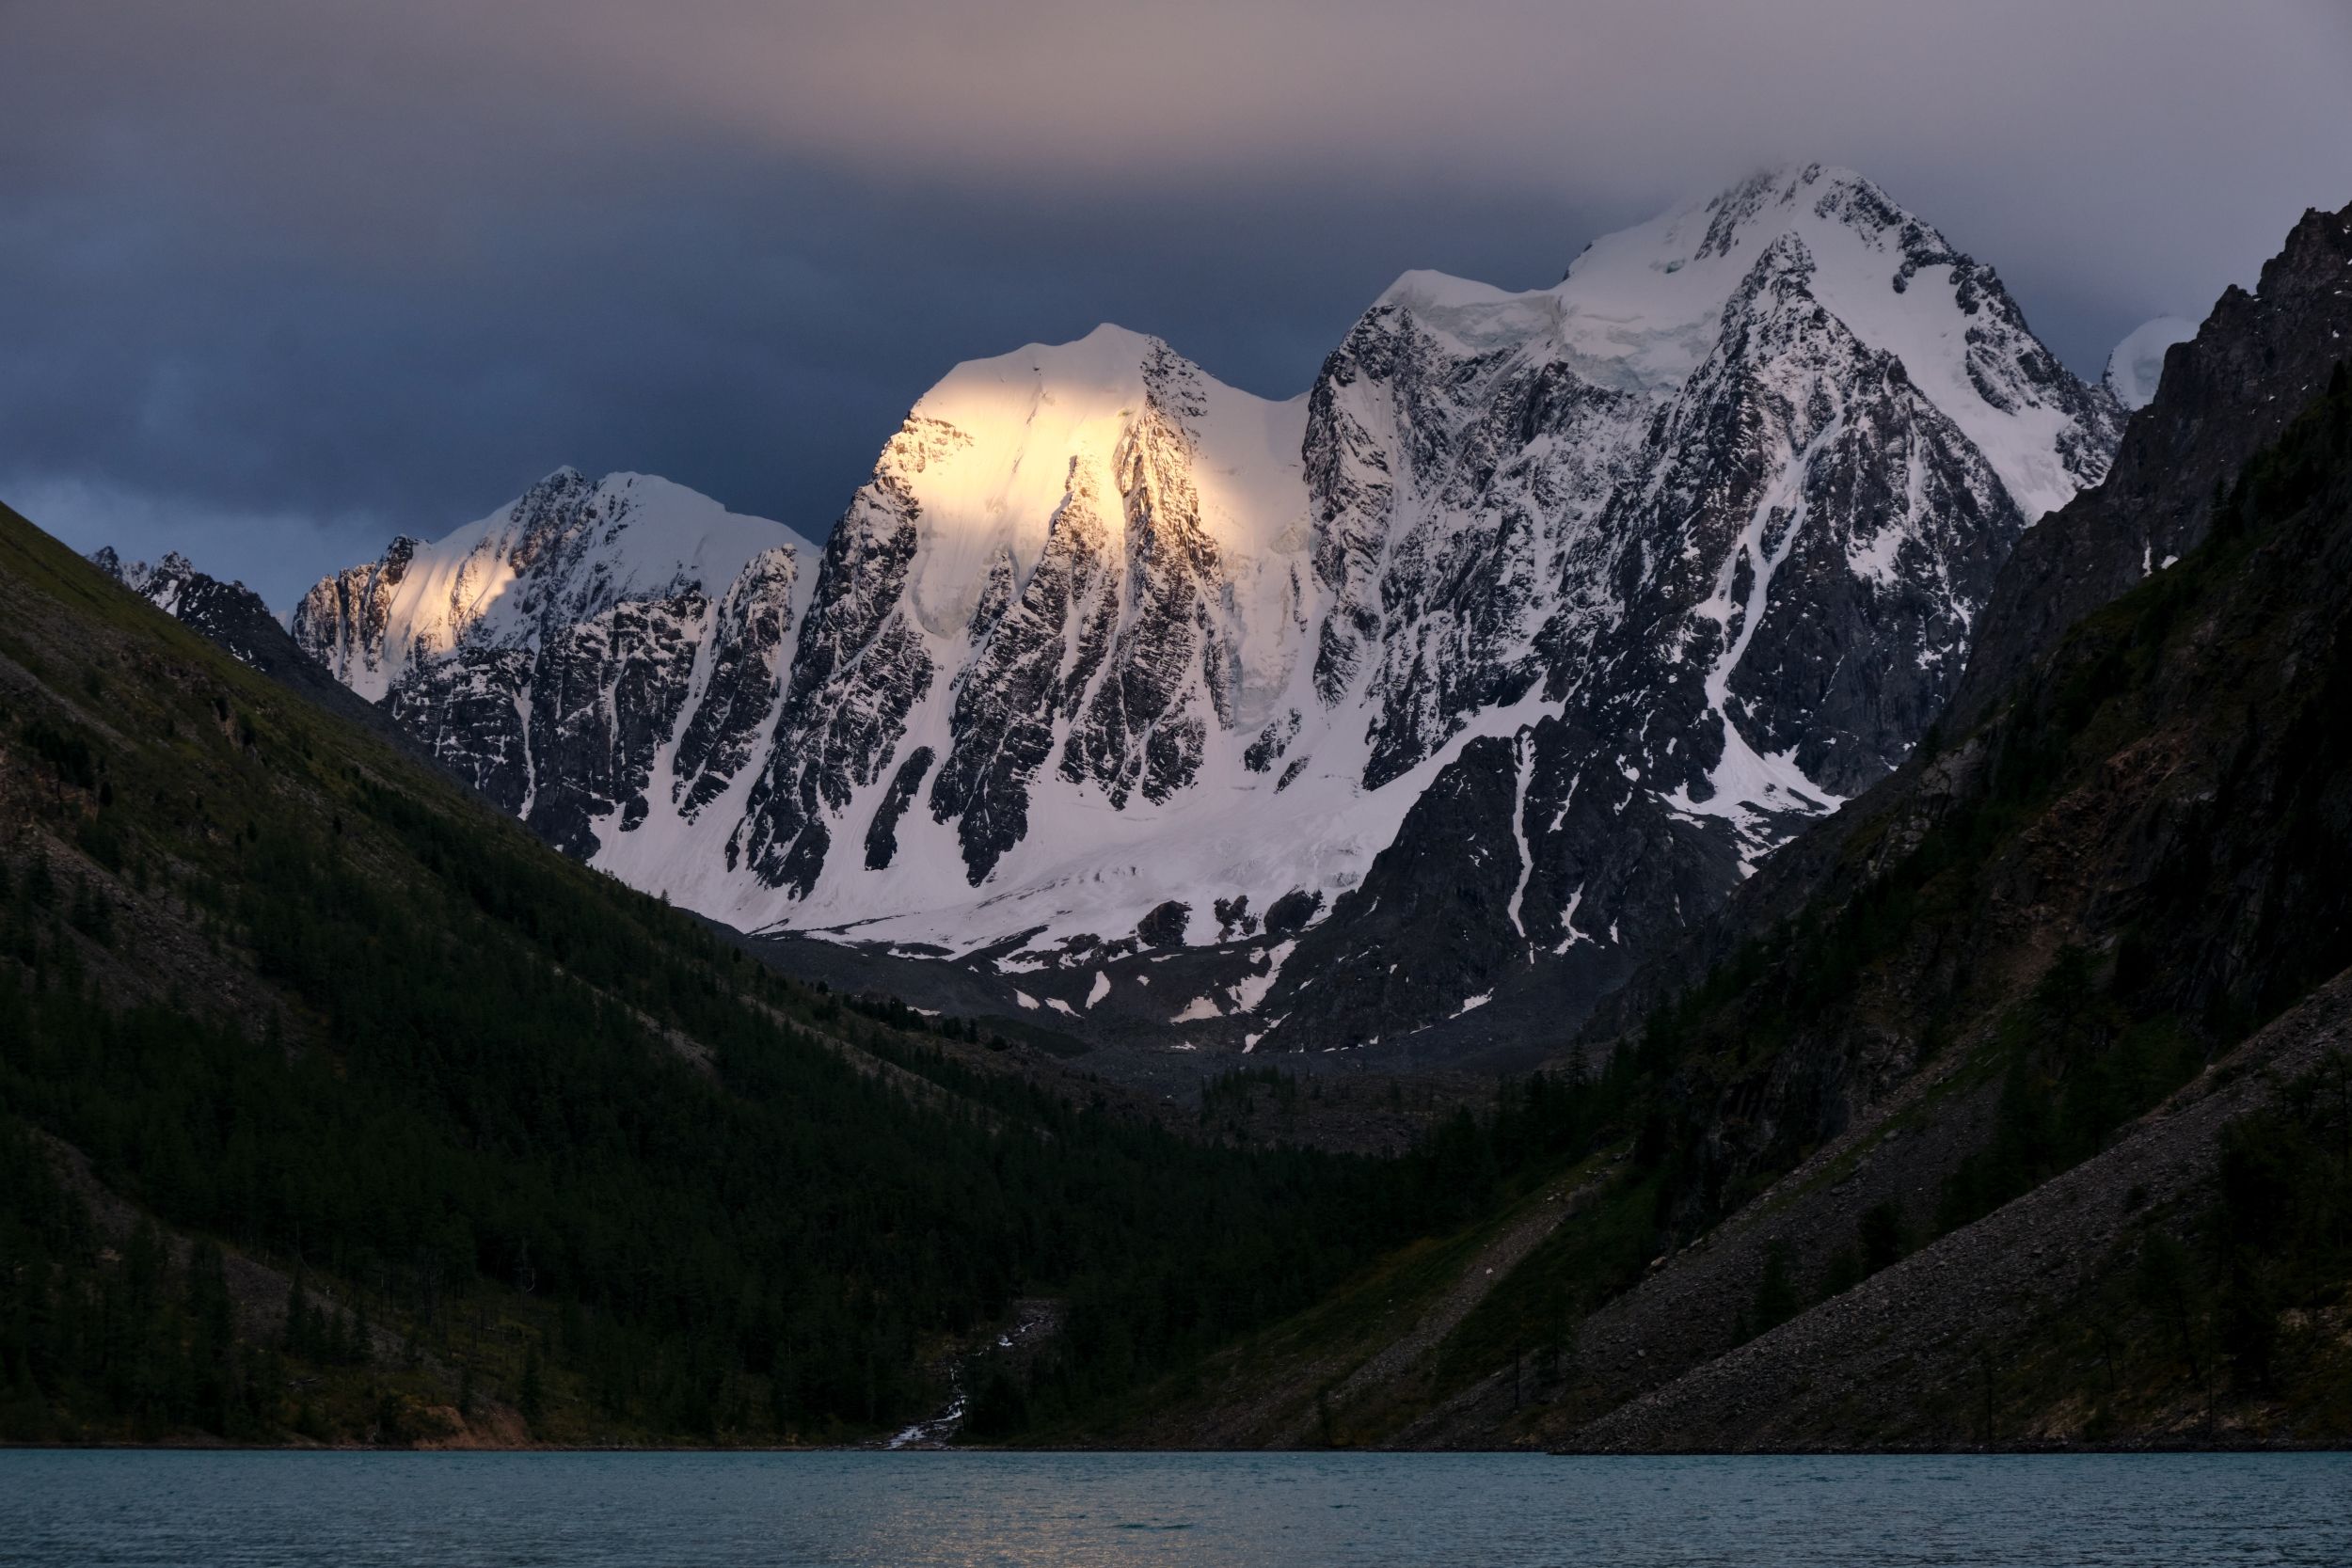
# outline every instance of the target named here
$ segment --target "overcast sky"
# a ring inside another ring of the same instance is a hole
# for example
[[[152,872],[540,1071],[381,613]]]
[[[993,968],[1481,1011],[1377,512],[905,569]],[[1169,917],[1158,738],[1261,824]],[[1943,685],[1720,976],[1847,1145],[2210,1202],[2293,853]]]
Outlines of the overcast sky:
[[[284,606],[322,571],[373,556],[394,531],[432,535],[488,512],[556,465],[653,471],[821,535],[907,406],[955,360],[1080,335],[1102,319],[1161,334],[1217,376],[1269,396],[1299,392],[1352,319],[1398,271],[1426,265],[1523,288],[1553,282],[1586,240],[1770,161],[1818,159],[1855,166],[2007,278],[2035,326],[2077,371],[2096,374],[2112,341],[2150,315],[2201,316],[2225,283],[2248,283],[2304,207],[2352,202],[2352,3],[2332,0],[1982,0],[1936,5],[1847,0],[1189,0],[1184,3],[733,0],[0,0],[0,495],[78,546],[180,547]]]

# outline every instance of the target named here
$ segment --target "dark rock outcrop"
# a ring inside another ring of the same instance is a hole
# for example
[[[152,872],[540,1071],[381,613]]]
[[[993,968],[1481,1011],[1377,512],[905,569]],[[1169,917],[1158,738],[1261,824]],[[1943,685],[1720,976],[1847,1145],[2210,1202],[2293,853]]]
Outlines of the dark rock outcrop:
[[[2229,287],[2192,341],[2169,348],[2154,399],[2128,421],[2108,479],[2028,534],[2003,571],[1981,620],[1951,721],[1961,727],[1976,720],[2030,660],[2047,650],[2067,626],[2198,546],[2209,527],[2215,495],[2262,446],[2275,439],[2322,388],[2352,341],[2352,207],[2335,214],[2309,211],[2262,271],[2255,293]]]
[[[1188,906],[1180,901],[1170,900],[1154,907],[1137,925],[1136,935],[1141,942],[1152,946],[1182,945],[1187,929],[1190,912]]]

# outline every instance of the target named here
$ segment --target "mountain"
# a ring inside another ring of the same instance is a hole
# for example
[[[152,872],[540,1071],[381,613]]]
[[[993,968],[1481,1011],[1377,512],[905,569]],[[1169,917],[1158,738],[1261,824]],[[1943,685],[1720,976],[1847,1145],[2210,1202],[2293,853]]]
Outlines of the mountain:
[[[1432,274],[1407,274],[1361,316],[1302,397],[1276,404],[1222,385],[1160,341],[1114,328],[959,367],[918,402],[811,564],[796,546],[748,578],[724,575],[740,543],[650,572],[605,570],[600,547],[542,549],[539,535],[587,538],[608,488],[559,473],[499,517],[324,581],[294,613],[296,639],[552,841],[634,883],[742,928],[815,932],[874,955],[947,959],[992,983],[1002,1006],[1061,1011],[1074,1027],[1250,1049],[1455,1046],[1568,1022],[1747,877],[1762,855],[1898,764],[1949,696],[1995,573],[2036,518],[2105,475],[2121,415],[2110,392],[2077,382],[2032,335],[1996,277],[1855,174],[1814,166],[1761,175],[1591,246],[1555,288],[1517,294]],[[631,599],[656,578],[680,596],[640,631]],[[626,535],[670,540],[649,511]]]
[[[1370,366],[1401,365],[1357,429],[1397,428],[1490,365],[1506,379],[1450,462],[1388,459],[1429,514],[1391,545],[1379,593],[1391,622],[1386,708],[1486,666],[1495,693],[1532,702],[1507,734],[1472,741],[1422,795],[1392,845],[1294,959],[1298,979],[1267,1001],[1325,1038],[1366,1038],[1494,994],[1494,1029],[1557,1028],[1719,900],[1795,829],[1883,774],[1923,733],[1957,677],[1971,623],[2012,542],[2046,508],[2104,475],[2116,413],[2035,341],[1994,277],[1856,176],[1814,167],[1765,178],[1592,246],[1553,292],[1514,298],[1408,280],[1350,337]],[[1531,610],[1506,637],[1457,637],[1518,581],[1533,583]],[[1362,505],[1381,507],[1380,462],[1366,461]],[[1545,541],[1504,564],[1522,531]],[[1345,357],[1326,368],[1327,385],[1350,380]],[[1415,612],[1414,577],[1437,600]],[[1586,412],[1549,419],[1555,397]]]
[[[1791,868],[1822,865],[1789,919],[1769,924],[1740,900],[1726,917],[1745,940],[1641,1046],[1689,1061],[1670,1117],[1697,1136],[1658,1203],[1679,1230],[1723,1222],[1707,1252],[1611,1316],[1625,1354],[1646,1342],[1652,1370],[1613,1364],[1604,1375],[1641,1399],[1574,1439],[1594,1446],[1770,1444],[1867,1422],[1875,1432],[2081,1441],[2108,1433],[2237,1442],[2343,1432],[2352,1416],[2336,1307],[2352,1269],[2352,1193],[2342,1160],[2352,1047],[2352,813],[2344,717],[2352,707],[2352,373],[2343,351],[2352,213],[2309,216],[2252,298],[2226,296],[2133,424],[2110,483],[2044,524],[2092,536],[2160,531],[2190,503],[2201,519],[2180,557],[2067,628],[1948,736]],[[1712,1318],[1719,1347],[1772,1267],[1791,1281],[1826,1281],[1876,1207],[1921,1255],[1711,1370],[1698,1325]],[[2273,333],[2338,349],[2336,367],[2309,386],[2297,362],[2251,354]],[[2216,501],[2205,466],[2233,443],[2245,452]],[[1668,1355],[1647,1326],[1678,1311],[1684,1340]],[[1731,1217],[1729,1197],[1769,1188],[1772,1196]]]
[[[1748,1020],[1787,1017],[1778,1067],[1802,1101],[1745,1103],[1753,1132],[1800,1145],[1836,1136],[1950,1038],[2018,1004],[2066,949],[2085,954],[2121,1029],[2164,1019],[2204,1046],[2237,1041],[2351,964],[2352,843],[2344,808],[2344,600],[2352,594],[2352,394],[2344,388],[2352,309],[2339,282],[2352,263],[2352,214],[2309,215],[2265,271],[2261,294],[2227,293],[2192,341],[2173,351],[2163,387],[2133,421],[2109,482],[2047,520],[2079,556],[2155,536],[2181,547],[2081,616],[1972,708],[1962,692],[1933,745],[1742,888],[1691,951],[1627,990],[1596,1028],[1632,1028],[1645,1005],[1701,977],[1755,968],[1738,1006]],[[2052,586],[2006,573],[1987,626],[2010,625]],[[2338,350],[2329,371],[2264,352],[2272,341]],[[1979,647],[1969,677],[2001,650]]]
[[[1708,510],[1708,487],[1661,463],[1607,517],[1742,525],[1684,558],[1635,529],[1573,682],[1455,709],[1436,685],[1385,726],[1371,704],[1396,619],[1478,574],[1406,575],[1397,540],[1343,625],[1292,616],[1285,694],[1331,679],[1363,721],[1347,766],[1367,799],[1429,769],[1360,884],[1211,914],[1253,940],[1201,943],[1190,910],[1148,910],[1125,955],[1055,967],[1003,942],[951,972],[1040,988],[1073,1023],[1257,949],[1269,1008],[1304,956],[1432,886],[1457,894],[1378,954],[1402,968],[1472,927],[1502,838],[1544,808],[1541,757],[1576,756],[1570,714],[1713,726],[1708,781],[1738,781],[1734,740],[1768,763],[1751,821],[1710,817],[1686,772],[1675,806],[1715,837],[1729,891],[1601,1006],[1542,1072],[1481,1084],[1398,1159],[1332,1158],[1285,1137],[1303,1105],[1377,1081],[1395,1108],[1431,1087],[1296,1057],[1147,1097],[989,1026],[778,979],[709,925],[558,856],[507,817],[245,666],[0,508],[0,1438],[723,1442],[875,1435],[952,1402],[974,1433],[1074,1444],[1539,1446],[1584,1449],[2340,1445],[2352,1425],[2352,212],[2307,214],[2252,293],[2228,292],[2127,423],[2103,480],[2039,519],[1994,566],[1951,654],[1882,671],[1947,693],[1909,752],[1872,762],[1867,704],[1804,662],[1807,626],[1862,600],[1851,531],[1874,449],[1839,429],[1906,430],[1916,521],[1991,473],[2021,530],[2010,481],[1899,360],[1859,361],[1832,309],[1784,290],[1802,232],[1763,245],[1704,356],[1640,427],[1643,450],[1703,451],[1713,408],[1794,488]],[[727,773],[740,814],[663,823],[738,847],[726,875],[804,904],[838,871],[826,789],[876,733],[991,742],[1011,783],[1099,791],[1107,820],[1185,823],[1248,670],[1250,615],[1292,591],[1234,577],[1219,546],[1250,518],[1213,500],[1276,487],[1244,460],[1284,406],[1228,399],[1158,349],[1094,340],[960,372],[965,420],[1004,405],[1066,460],[1034,572],[925,550],[952,518],[1012,525],[1032,464],[961,469],[954,436],[917,429],[828,544],[790,639],[645,609],[711,601],[720,552],[625,537],[636,483],[559,475],[469,539],[324,585],[317,646],[416,714],[472,669],[527,670],[533,712],[570,669],[608,692],[604,723],[683,657],[702,712],[728,645],[767,648],[739,688],[782,739]],[[884,874],[921,833],[972,847],[899,759],[856,857]],[[1931,528],[1894,554],[1926,650],[1970,557]],[[1475,380],[1460,364],[1403,390],[1403,351],[1347,371],[1355,428]],[[1338,703],[1241,770],[1305,789]],[[1679,752],[1624,730],[1593,755],[1654,789]],[[1037,792],[982,888],[1089,796]],[[1496,645],[1466,609],[1417,668],[1451,673]],[[814,873],[802,899],[757,879],[753,823],[803,811],[758,847]],[[1781,753],[1761,725],[1794,682],[1826,719]],[[1302,493],[1353,497],[1419,468],[1321,467]],[[1590,709],[1574,693],[1643,658],[1666,673]],[[1052,363],[1100,372],[1115,422],[1086,410]],[[665,739],[641,790],[691,797]],[[627,843],[627,794],[572,818]],[[1512,919],[1526,920],[1535,856],[1514,843]],[[1415,311],[1490,298],[1412,278]],[[1307,979],[1377,986],[1350,948]],[[1103,661],[1082,690],[1044,680],[1091,646]],[[1005,664],[929,668],[941,650],[997,647]],[[1302,453],[1347,410],[1303,406]],[[1538,709],[1522,735],[1480,730],[1515,704]],[[1807,617],[1782,626],[1773,590],[1804,587]],[[993,766],[973,787],[1012,820]]]
[[[2042,521],[1982,619],[2016,629],[2042,597],[2090,592],[2042,562],[2113,561],[2123,585],[2026,649],[1979,643],[1968,679],[2008,661],[1976,699],[1963,690],[1901,768],[1771,858],[1681,951],[1616,992],[1549,1073],[1502,1092],[1497,1115],[1566,1157],[1556,1179],[1221,1358],[1120,1433],[1130,1441],[1359,1442],[1440,1448],[1518,1444],[1596,1450],[2342,1444],[2352,1421],[2352,210],[2306,215],[2252,293],[2228,292],[2130,422],[2108,480]]]
[[[2262,272],[2256,292],[2229,287],[2192,336],[2168,350],[2164,377],[2150,404],[2131,418],[2108,480],[2056,514],[2014,553],[1984,611],[1963,681],[1930,746],[1890,779],[1779,854],[1688,942],[1666,954],[1601,1009],[1598,1028],[1630,1027],[1667,992],[1688,987],[1809,903],[1839,897],[1839,879],[1853,875],[1852,843],[1905,817],[1922,820],[1947,808],[1960,762],[1958,740],[2012,702],[2026,671],[2075,626],[2121,597],[2166,575],[2207,542],[2216,510],[2246,469],[2328,388],[2352,340],[2352,302],[2341,281],[2352,265],[2352,215],[2307,213]]]
[[[614,474],[596,483],[565,468],[546,478],[510,506],[431,544],[398,537],[376,562],[342,571],[310,590],[289,618],[294,641],[362,696],[380,705],[443,766],[567,852],[637,874],[628,879],[660,892],[668,867],[684,854],[679,831],[728,793],[771,718],[776,678],[809,597],[803,560],[815,547],[781,525],[728,513],[706,497],[647,475]]]

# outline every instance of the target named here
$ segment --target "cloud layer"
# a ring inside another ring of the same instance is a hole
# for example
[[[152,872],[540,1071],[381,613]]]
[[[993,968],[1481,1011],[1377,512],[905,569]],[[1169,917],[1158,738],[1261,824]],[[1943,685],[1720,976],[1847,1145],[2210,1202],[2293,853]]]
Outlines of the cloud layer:
[[[277,600],[398,528],[433,533],[485,511],[556,463],[652,470],[821,532],[905,406],[954,359],[1079,333],[1104,318],[1164,334],[1216,374],[1270,394],[1298,391],[1353,314],[1397,271],[1430,265],[1523,287],[1551,280],[1587,238],[1768,159],[1817,157],[1859,166],[2008,277],[2038,326],[2081,369],[2148,315],[2201,315],[2221,285],[2251,275],[2304,205],[2352,200],[2352,19],[2335,0],[2038,0],[1930,8],[1843,0],[1232,4],[1159,6],[596,0],[213,0],[0,1],[0,492],[85,544],[186,525],[185,548]]]

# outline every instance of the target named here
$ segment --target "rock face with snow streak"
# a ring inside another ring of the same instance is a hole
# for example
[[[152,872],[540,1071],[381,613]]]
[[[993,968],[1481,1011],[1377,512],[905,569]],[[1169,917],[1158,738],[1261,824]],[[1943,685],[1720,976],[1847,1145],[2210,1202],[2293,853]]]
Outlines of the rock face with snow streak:
[[[2114,396],[2075,380],[2031,334],[1994,276],[1854,174],[1814,166],[1764,175],[1593,245],[1556,288],[1517,294],[1431,274],[1407,274],[1359,320],[1302,397],[1273,404],[1217,383],[1159,341],[1115,329],[959,367],[917,404],[798,586],[787,650],[743,653],[781,625],[727,611],[739,583],[713,573],[604,593],[564,541],[594,532],[576,475],[491,526],[322,583],[296,629],[567,847],[718,918],[958,956],[1079,1014],[1107,992],[1142,997],[1192,1039],[1278,1047],[1366,1044],[1537,998],[1547,1025],[1564,1024],[1802,824],[1892,768],[1948,697],[1995,572],[2032,520],[2103,476],[2121,421]],[[1120,991],[1114,972],[1222,942],[1233,974],[1205,992]],[[726,670],[773,670],[774,701],[720,694]],[[467,621],[489,583],[516,607]]]
[[[259,595],[240,582],[224,581],[199,570],[182,552],[170,551],[155,562],[123,562],[113,546],[102,546],[88,558],[111,578],[166,612],[199,630],[246,663],[268,672],[272,659],[282,660],[293,655],[284,631]]]
[[[322,580],[293,611],[294,640],[359,693],[378,703],[451,770],[568,852],[603,862],[628,834],[673,835],[664,850],[689,851],[678,831],[724,795],[744,771],[772,713],[803,604],[800,560],[812,546],[778,524],[730,515],[707,499],[660,480],[621,473],[595,483],[566,468],[549,476],[503,511],[429,545],[399,537],[378,562]]]
[[[1931,723],[1958,675],[1972,617],[2027,518],[2018,500],[2098,478],[2114,411],[2054,364],[1980,270],[1851,178],[1810,172],[1744,186],[1677,220],[1602,243],[1534,312],[1528,300],[1409,278],[1357,331],[1413,341],[1412,382],[1390,402],[1426,409],[1428,385],[1472,389],[1441,466],[1412,470],[1418,514],[1379,584],[1386,620],[1375,768],[1407,767],[1489,706],[1535,690],[1541,710],[1510,742],[1477,741],[1439,775],[1390,849],[1293,957],[1265,1008],[1322,1041],[1373,1039],[1391,1023],[1539,977],[1571,1011],[1724,895],[1756,860],[1817,814],[1891,769]],[[1691,317],[1665,306],[1692,272],[1712,341],[1657,330]],[[1507,458],[1494,456],[1497,411],[1519,440]],[[2018,416],[2039,417],[2048,439],[2015,440]],[[1957,350],[1949,363],[1918,351],[1938,340]],[[1356,489],[1394,511],[1396,491]]]

